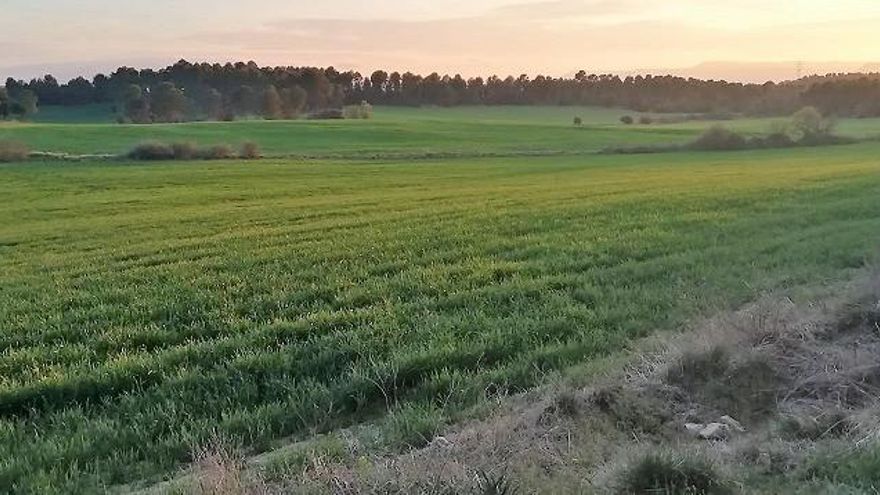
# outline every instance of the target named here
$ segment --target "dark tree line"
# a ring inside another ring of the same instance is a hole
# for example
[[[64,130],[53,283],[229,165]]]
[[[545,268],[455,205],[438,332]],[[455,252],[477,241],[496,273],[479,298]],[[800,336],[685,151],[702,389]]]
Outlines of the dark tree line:
[[[249,116],[268,118],[293,118],[305,113],[326,114],[328,109],[341,109],[344,105],[367,101],[374,104],[418,106],[497,105],[586,105],[627,108],[635,111],[715,114],[788,115],[806,105],[814,106],[827,115],[864,117],[880,116],[880,75],[831,75],[781,83],[749,84],[709,81],[671,76],[640,76],[623,78],[613,75],[591,75],[582,70],[572,78],[535,77],[473,78],[433,74],[423,76],[411,73],[376,71],[368,76],[352,71],[340,72],[333,68],[297,67],[259,67],[256,63],[197,64],[181,61],[162,70],[120,68],[108,76],[98,75],[92,81],[79,77],[63,85],[50,75],[27,82],[10,79],[6,81],[7,116],[12,102],[22,105],[36,100],[45,105],[79,105],[89,103],[112,103],[121,119],[134,122],[170,122],[188,120],[226,120]]]
[[[0,86],[0,119],[6,119],[10,117],[22,119],[26,118],[38,112],[38,99],[36,94],[31,90],[27,89],[23,89],[11,92],[6,88]]]

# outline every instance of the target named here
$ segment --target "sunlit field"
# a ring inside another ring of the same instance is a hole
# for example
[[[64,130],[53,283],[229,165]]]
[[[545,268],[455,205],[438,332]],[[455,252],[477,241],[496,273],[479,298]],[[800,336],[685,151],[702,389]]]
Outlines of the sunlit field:
[[[709,123],[623,127],[618,112],[568,108],[380,110],[373,121],[200,123],[176,125],[52,124],[0,124],[0,138],[20,139],[36,150],[82,153],[122,152],[143,139],[192,140],[201,143],[257,141],[272,158],[258,161],[164,162],[93,161],[12,163],[0,166],[0,485],[21,492],[87,492],[168,477],[191,459],[192,449],[219,435],[253,454],[319,432],[416,413],[447,423],[490,395],[526,390],[571,365],[619,351],[635,338],[676,328],[698,316],[747,303],[764,293],[843,279],[872,260],[880,237],[880,144],[734,152],[604,156],[587,153],[611,145],[683,142]],[[846,121],[840,131],[872,135],[871,121]],[[437,158],[393,156],[402,152],[462,154]],[[759,132],[764,121],[732,123]],[[584,127],[572,126],[573,115],[583,115]]]
[[[32,150],[78,154],[123,153],[139,143],[150,140],[169,141],[194,141],[201,144],[235,144],[245,141],[256,141],[267,155],[279,157],[364,159],[369,158],[412,158],[452,156],[465,157],[496,155],[566,155],[589,154],[610,148],[678,144],[687,143],[709,126],[719,122],[695,121],[669,124],[625,125],[618,120],[624,115],[639,116],[626,110],[576,107],[504,107],[410,108],[386,107],[378,109],[373,119],[366,121],[252,121],[138,125],[120,125],[112,123],[112,116],[105,107],[89,106],[84,110],[83,119],[89,123],[75,123],[77,109],[48,108],[36,123],[0,123],[0,138],[24,141]],[[836,123],[841,135],[858,138],[880,137],[880,119],[842,119]],[[767,133],[786,119],[743,119],[720,122],[727,127],[744,133],[757,135]],[[574,116],[583,120],[581,127],[573,125]],[[94,122],[102,114],[101,123]]]

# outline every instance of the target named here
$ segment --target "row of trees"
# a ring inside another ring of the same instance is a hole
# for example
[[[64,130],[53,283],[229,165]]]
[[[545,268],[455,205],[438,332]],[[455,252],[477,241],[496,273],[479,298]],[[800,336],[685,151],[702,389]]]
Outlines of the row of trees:
[[[163,81],[152,87],[143,87],[137,84],[128,84],[116,98],[115,108],[122,121],[138,123],[161,122],[178,122],[195,119],[206,120],[232,120],[238,117],[249,116],[258,116],[268,119],[288,119],[297,118],[305,109],[309,95],[300,85],[279,89],[271,84],[263,88],[256,89],[248,85],[243,85],[225,95],[215,88],[204,86],[198,87],[193,91],[186,91],[170,81]]]
[[[63,85],[50,75],[27,82],[8,79],[5,85],[10,96],[30,91],[45,105],[78,105],[88,103],[114,103],[121,117],[136,122],[234,118],[249,115],[277,118],[295,117],[303,112],[317,112],[363,101],[388,105],[589,105],[627,108],[641,112],[730,113],[754,115],[785,115],[810,104],[831,116],[880,116],[880,75],[830,75],[783,83],[748,84],[698,80],[669,76],[640,76],[623,78],[613,75],[592,75],[582,70],[571,78],[535,76],[472,78],[434,74],[423,76],[411,73],[376,71],[368,76],[353,71],[341,72],[333,68],[295,67],[259,67],[256,63],[197,64],[181,61],[162,70],[120,68],[108,76],[98,75],[92,80],[77,78]]]
[[[15,118],[24,119],[38,112],[38,100],[36,95],[33,91],[25,89],[11,94],[6,88],[0,86],[0,119]]]

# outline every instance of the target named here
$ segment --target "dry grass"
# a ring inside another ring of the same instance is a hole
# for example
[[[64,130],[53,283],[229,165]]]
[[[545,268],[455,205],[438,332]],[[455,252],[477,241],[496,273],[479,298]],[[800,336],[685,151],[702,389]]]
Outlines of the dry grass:
[[[18,141],[6,140],[0,140],[0,163],[7,162],[11,162],[24,161],[28,159],[30,151],[26,145]]]
[[[222,441],[215,440],[206,446],[195,450],[192,483],[187,492],[193,495],[261,495],[271,493],[261,478],[254,476],[252,471],[247,470],[244,458],[236,454],[234,450],[225,445]]]
[[[733,480],[750,478],[751,482],[791,488],[820,482],[840,489],[830,481],[803,478],[809,460],[838,450],[849,454],[880,440],[880,278],[876,274],[842,296],[799,305],[786,298],[768,298],[740,311],[727,313],[703,322],[698,328],[681,336],[649,339],[632,357],[627,367],[597,378],[589,388],[575,388],[559,384],[535,393],[507,399],[486,418],[463,424],[437,437],[437,431],[414,420],[413,436],[428,444],[400,455],[373,452],[355,434],[348,437],[348,455],[335,459],[316,456],[302,470],[268,484],[247,484],[241,462],[221,449],[200,455],[197,465],[199,493],[414,493],[418,494],[563,493],[727,493],[751,489]],[[723,415],[736,413],[747,429],[724,440],[709,442],[693,438],[682,429],[685,422],[713,422]]]

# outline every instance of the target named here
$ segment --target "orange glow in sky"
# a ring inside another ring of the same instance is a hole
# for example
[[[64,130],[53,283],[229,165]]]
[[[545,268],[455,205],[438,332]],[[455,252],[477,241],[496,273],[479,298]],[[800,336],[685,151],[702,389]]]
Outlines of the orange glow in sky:
[[[64,67],[67,71],[92,72],[119,65],[163,65],[184,57],[196,61],[254,60],[261,64],[333,66],[367,72],[377,68],[466,74],[570,74],[577,70],[629,70],[686,67],[708,61],[787,62],[803,61],[808,66],[834,67],[827,62],[850,62],[850,66],[880,61],[880,0],[549,0],[325,0],[321,2],[280,0],[210,0],[122,2],[115,0],[4,0],[4,14],[0,22],[0,76],[37,74]]]

